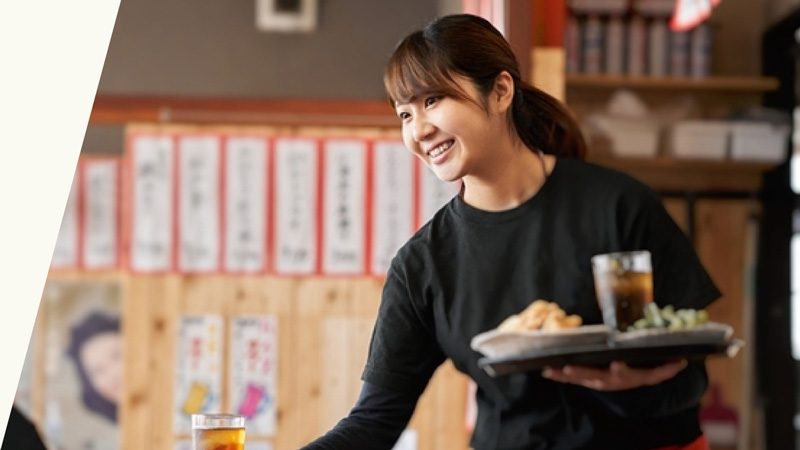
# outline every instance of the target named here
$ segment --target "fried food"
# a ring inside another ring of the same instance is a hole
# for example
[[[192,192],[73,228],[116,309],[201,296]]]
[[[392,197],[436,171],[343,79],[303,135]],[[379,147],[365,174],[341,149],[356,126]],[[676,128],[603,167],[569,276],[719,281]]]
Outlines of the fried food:
[[[498,330],[507,331],[556,330],[578,327],[582,325],[582,318],[577,315],[568,315],[555,303],[540,299],[535,301],[524,310],[518,314],[511,315],[498,326]]]

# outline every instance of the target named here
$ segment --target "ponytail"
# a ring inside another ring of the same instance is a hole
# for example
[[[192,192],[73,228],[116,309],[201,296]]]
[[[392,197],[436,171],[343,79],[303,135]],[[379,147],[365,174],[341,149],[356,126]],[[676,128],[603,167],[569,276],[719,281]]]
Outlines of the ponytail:
[[[569,110],[558,100],[541,90],[519,80],[515,80],[517,84],[510,114],[514,129],[522,141],[527,147],[540,150],[545,153],[584,160],[586,152],[586,144],[578,124]]]

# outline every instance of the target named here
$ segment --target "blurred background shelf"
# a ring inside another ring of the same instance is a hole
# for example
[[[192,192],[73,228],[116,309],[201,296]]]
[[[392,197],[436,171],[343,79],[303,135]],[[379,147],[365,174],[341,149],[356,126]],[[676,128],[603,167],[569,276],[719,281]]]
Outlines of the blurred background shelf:
[[[592,156],[591,151],[587,161],[628,173],[659,192],[705,192],[728,193],[757,193],[761,187],[763,173],[772,169],[777,165],[772,163],[719,160],[682,159],[667,157],[645,158],[625,158],[603,155]]]
[[[566,84],[568,88],[601,88],[616,89],[622,87],[644,89],[701,90],[756,92],[767,92],[775,90],[780,86],[777,79],[772,77],[744,76],[713,76],[704,78],[676,77],[632,76],[620,75],[602,75],[568,74],[566,78]]]

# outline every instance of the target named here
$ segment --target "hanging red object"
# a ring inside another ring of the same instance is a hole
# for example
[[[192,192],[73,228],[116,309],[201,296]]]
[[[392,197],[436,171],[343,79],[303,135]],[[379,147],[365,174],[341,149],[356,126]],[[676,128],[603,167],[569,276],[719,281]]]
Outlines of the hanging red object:
[[[673,15],[670,24],[671,31],[686,31],[695,27],[707,19],[711,15],[712,9],[718,5],[723,0],[676,0]]]

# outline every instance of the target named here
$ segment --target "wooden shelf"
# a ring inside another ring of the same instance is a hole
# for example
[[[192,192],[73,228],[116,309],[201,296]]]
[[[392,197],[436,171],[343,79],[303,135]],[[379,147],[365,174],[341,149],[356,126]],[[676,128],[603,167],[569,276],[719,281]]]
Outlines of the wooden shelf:
[[[776,90],[779,86],[779,81],[772,77],[740,77],[718,76],[703,78],[679,77],[658,77],[642,76],[570,74],[566,76],[567,88],[606,88],[610,89],[623,87],[643,89],[701,90],[741,92],[766,92]]]
[[[385,101],[369,101],[265,99],[209,98],[151,97],[106,96],[101,95],[96,98],[89,121],[98,124],[125,124],[133,122],[210,124],[260,124],[298,126],[338,126],[399,128],[400,122],[390,105]]]
[[[703,193],[756,194],[761,188],[763,173],[776,167],[775,163],[700,160],[686,160],[665,157],[649,158],[622,158],[607,156],[590,156],[586,159],[594,163],[628,173],[658,191],[672,193],[682,192]]]

